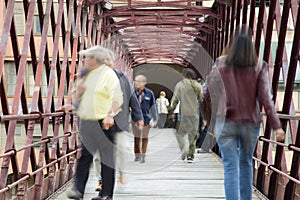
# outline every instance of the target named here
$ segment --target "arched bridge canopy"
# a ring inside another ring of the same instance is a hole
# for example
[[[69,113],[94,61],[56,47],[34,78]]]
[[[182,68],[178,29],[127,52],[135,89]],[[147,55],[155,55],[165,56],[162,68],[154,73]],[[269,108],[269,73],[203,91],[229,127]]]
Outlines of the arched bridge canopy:
[[[203,65],[210,66],[212,61],[221,54],[222,49],[228,44],[235,28],[242,24],[247,24],[253,31],[253,38],[257,52],[269,65],[270,77],[272,84],[273,99],[276,104],[283,128],[287,133],[285,143],[276,143],[266,118],[264,116],[263,131],[254,154],[254,186],[270,199],[300,199],[300,182],[299,177],[300,149],[299,102],[300,82],[299,61],[300,37],[300,8],[298,0],[217,0],[213,1],[187,0],[76,0],[0,0],[0,112],[1,151],[0,156],[0,199],[16,198],[21,199],[45,199],[71,179],[76,161],[79,141],[76,115],[60,111],[61,106],[72,102],[72,93],[76,79],[75,75],[81,68],[82,62],[78,55],[80,50],[99,44],[113,49],[119,59],[116,66],[128,75],[132,74],[132,68],[145,63],[174,63],[184,67],[191,67],[200,70]],[[203,58],[199,59],[199,54],[203,49],[211,59]],[[212,2],[208,7],[206,2]]]
[[[185,1],[178,0],[166,1],[157,0],[147,1],[115,0],[110,2],[113,8],[104,10],[103,15],[103,24],[102,33],[108,37],[111,35],[118,37],[120,44],[124,49],[126,58],[133,67],[145,63],[157,62],[162,63],[176,63],[185,66],[189,66],[192,60],[196,50],[194,47],[195,43],[207,43],[208,40],[207,35],[212,35],[215,29],[214,25],[207,22],[208,18],[213,21],[221,18],[221,15],[217,13],[210,7],[199,6],[201,1],[197,2],[191,0]],[[110,3],[106,1],[102,2],[103,8]],[[93,3],[93,1],[85,1],[88,3]]]

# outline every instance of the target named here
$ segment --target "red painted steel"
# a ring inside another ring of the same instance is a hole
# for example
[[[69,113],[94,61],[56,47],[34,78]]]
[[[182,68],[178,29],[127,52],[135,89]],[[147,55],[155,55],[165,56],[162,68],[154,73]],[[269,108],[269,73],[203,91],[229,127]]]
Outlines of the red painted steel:
[[[40,88],[37,90],[35,90],[32,97],[31,110],[34,111],[38,109],[38,102],[40,102],[39,107],[39,108],[43,108],[42,103],[42,97],[40,87],[41,89],[42,73],[44,66],[43,67],[44,62],[49,63],[49,57],[47,45],[47,31],[49,27],[50,23],[50,15],[52,7],[52,1],[47,1],[46,6],[45,13],[43,16],[43,6],[41,2],[38,3],[39,19],[41,21],[40,26],[42,29],[41,42],[39,52],[39,58],[37,62],[37,68],[35,74],[35,88]],[[42,185],[43,172],[38,173],[43,166],[44,154],[45,143],[42,143],[41,146],[37,163],[37,173],[35,181],[35,193],[34,195],[35,199],[42,199],[41,193]],[[44,140],[41,141],[48,141],[49,143],[48,138]]]
[[[4,116],[1,117],[1,123],[9,119],[9,125],[7,129],[8,139],[7,137],[6,148],[10,147],[14,148],[14,133],[17,121],[24,120],[26,129],[27,145],[17,150],[15,154],[10,157],[12,164],[18,166],[18,162],[22,166],[20,170],[16,167],[13,167],[13,173],[19,176],[15,178],[17,181],[4,187],[1,191],[1,199],[5,199],[4,191],[10,190],[17,186],[17,195],[19,199],[25,199],[33,196],[28,193],[29,186],[27,179],[36,177],[36,182],[35,199],[43,199],[51,193],[45,192],[42,195],[42,187],[46,182],[48,169],[60,162],[66,160],[63,156],[67,149],[65,139],[63,145],[63,153],[57,158],[51,163],[49,159],[48,144],[50,140],[44,138],[48,138],[49,118],[61,120],[60,119],[65,113],[59,112],[51,114],[50,109],[52,102],[53,94],[50,94],[45,101],[49,102],[46,107],[47,112],[43,113],[43,107],[41,95],[41,89],[42,67],[48,66],[49,58],[47,48],[48,27],[49,21],[50,11],[53,6],[52,1],[47,1],[47,7],[44,15],[41,2],[30,1],[30,4],[23,0],[24,16],[26,20],[26,24],[21,55],[19,55],[18,44],[18,40],[20,36],[16,34],[13,18],[13,12],[9,11],[14,9],[16,5],[14,1],[8,1],[6,5],[7,13],[6,18],[10,19],[5,21],[2,31],[1,48],[1,77],[3,76],[4,57],[8,38],[4,37],[10,32],[13,46],[15,61],[17,68],[17,86],[14,93],[13,102],[13,108],[10,116],[7,102],[8,97],[1,90],[1,105]],[[34,87],[34,91],[30,100],[32,113],[28,114],[25,92],[23,85],[24,81],[25,68],[28,61],[32,61],[35,81]],[[39,60],[36,66],[36,60],[35,49],[32,25],[34,21],[34,10],[37,3],[38,5],[40,20],[44,19],[43,23],[40,23],[43,31],[41,39],[39,43],[40,50],[38,55]],[[42,142],[33,143],[33,133],[34,127],[39,120],[41,120],[42,129]],[[8,174],[8,166],[9,160],[7,156],[3,160],[1,173],[2,179],[2,184],[6,184],[6,178]],[[53,137],[54,143],[61,138],[72,137],[72,154],[76,153],[76,141],[74,144],[75,135],[66,134],[60,137],[57,133],[57,137]],[[32,146],[41,145],[39,157],[39,165],[36,164],[35,151],[34,153]],[[20,116],[17,115],[19,102],[20,98],[24,115]],[[55,71],[52,71],[52,74],[48,73],[49,86],[49,90],[54,89],[51,85],[51,75],[55,75]],[[19,154],[23,151],[23,161],[16,160],[16,154]],[[54,37],[54,41],[58,41],[60,37],[59,29],[56,30],[58,34]],[[65,64],[68,57],[67,48],[64,48]],[[69,31],[73,12],[71,10],[69,18]],[[68,177],[64,177],[63,183],[71,177],[72,173],[69,173]],[[28,174],[29,163],[33,172]],[[60,1],[62,10],[65,2]],[[43,114],[33,114],[39,110]],[[42,173],[39,180],[37,173]],[[18,8],[22,8],[22,4],[18,4]],[[51,16],[55,15],[52,8]],[[28,52],[30,46],[30,59]],[[67,75],[60,72],[61,76]],[[42,171],[47,168],[47,173]],[[55,49],[58,50],[58,42]],[[67,128],[70,122],[66,122]],[[71,153],[67,153],[68,157],[70,157]],[[57,62],[53,61],[55,67]],[[43,164],[46,160],[47,165]],[[52,27],[54,26],[52,18]],[[64,24],[58,21],[58,24]],[[62,13],[58,16],[63,16]],[[59,79],[64,79],[64,76]],[[57,182],[55,179],[53,182]]]
[[[123,5],[114,7],[113,9],[104,13],[104,19],[108,18],[112,18],[117,20],[107,26],[104,26],[104,34],[119,32],[125,41],[128,37],[132,37],[132,32],[131,27],[142,27],[133,31],[134,33],[138,33],[137,38],[144,38],[145,40],[156,39],[156,34],[161,28],[166,29],[174,33],[178,32],[180,35],[175,40],[186,42],[180,37],[184,34],[190,37],[195,37],[206,42],[206,37],[201,36],[198,34],[199,30],[205,32],[209,31],[210,33],[215,29],[215,25],[208,23],[201,23],[196,19],[208,14],[212,18],[222,18],[219,14],[214,13],[211,9],[190,4],[193,1],[173,1],[163,2],[159,1],[155,2],[146,2],[142,3],[132,2],[117,1],[113,1],[116,2],[123,3]],[[145,57],[147,55],[158,61],[161,60],[173,60],[174,56],[176,56],[174,49],[181,52],[181,46],[176,46],[170,47],[161,42],[165,40],[157,40],[153,42],[169,53],[159,56],[148,51],[147,46],[142,46],[140,41],[136,40],[136,42],[132,41],[129,44],[135,44],[141,51],[132,53],[129,46],[130,55],[125,54],[127,60],[131,60],[133,67],[148,61],[147,58],[139,62],[133,62],[131,57],[136,61],[135,57]],[[153,7],[150,9],[144,9],[140,10],[141,7]],[[120,33],[121,28],[125,32]],[[186,65],[183,59],[181,62]],[[163,5],[163,9],[159,7]],[[172,43],[167,44],[172,46]]]
[[[284,130],[289,130],[286,143],[275,142],[267,120],[264,116],[264,134],[260,137],[254,157],[254,186],[270,199],[300,200],[299,166],[300,162],[300,117],[294,114],[296,110],[292,96],[294,91],[297,66],[299,65],[300,27],[299,2],[295,0],[280,1],[276,0],[267,1],[261,0],[258,8],[256,0],[216,0],[211,7],[200,6],[199,1],[161,0],[154,1],[120,0],[110,0],[113,5],[111,10],[105,9],[103,0],[70,0],[66,1],[40,0],[24,1],[5,0],[5,13],[1,35],[0,48],[0,88],[1,110],[0,123],[6,135],[5,149],[0,155],[1,166],[0,199],[18,198],[19,199],[44,199],[54,192],[72,178],[78,154],[78,134],[77,119],[75,113],[65,113],[60,110],[62,105],[72,102],[72,92],[75,85],[76,75],[82,66],[82,59],[78,57],[78,51],[98,44],[111,48],[117,55],[116,67],[122,70],[131,77],[133,67],[146,63],[172,63],[195,69],[192,63],[198,49],[193,48],[193,43],[198,42],[214,59],[219,56],[225,46],[230,43],[236,28],[241,24],[246,24],[252,29],[256,50],[269,65],[274,102],[278,102],[279,90],[284,91],[283,106],[277,104]],[[10,61],[16,69],[14,95],[8,97],[6,66]],[[15,134],[20,124],[27,140],[21,148],[16,146],[17,137]],[[25,22],[23,33],[16,23],[17,13],[12,12],[16,9],[23,10],[20,14]],[[28,87],[28,70],[32,70],[34,84]],[[287,39],[292,45],[290,60],[288,60]],[[273,37],[278,37],[276,54],[272,50],[274,43]],[[287,155],[291,156],[292,164],[287,164]],[[287,23],[293,23],[294,30],[289,29]],[[41,33],[36,33],[36,25],[39,25]],[[37,130],[39,131],[38,142],[35,138]],[[293,38],[287,36],[293,30]],[[213,148],[218,153],[218,147]],[[284,81],[279,77],[281,73]],[[8,59],[13,58],[13,63]],[[202,17],[203,22],[198,21]]]

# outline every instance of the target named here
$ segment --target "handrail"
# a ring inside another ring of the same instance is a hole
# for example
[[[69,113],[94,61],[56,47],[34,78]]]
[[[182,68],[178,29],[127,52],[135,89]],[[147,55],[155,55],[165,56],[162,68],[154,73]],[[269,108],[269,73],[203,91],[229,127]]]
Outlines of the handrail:
[[[264,162],[257,158],[253,156],[253,159],[263,165],[267,167],[271,170],[276,172],[284,176],[290,180],[291,180],[296,183],[299,184],[300,184],[300,180],[298,180],[293,177],[292,177],[286,173],[283,172],[274,167],[274,166]]]
[[[288,175],[288,174],[281,171],[276,168],[272,165],[269,165],[269,168],[274,171],[278,173],[279,174],[283,175],[284,176],[290,180],[291,180],[296,183],[299,184],[300,184],[300,180],[298,180]]]
[[[286,147],[290,146],[287,144],[283,144],[285,143],[275,141],[268,139],[263,136],[259,136],[259,140],[267,142],[274,144],[276,144],[280,146]]]
[[[67,154],[55,160],[40,168],[31,173],[27,174],[13,183],[6,186],[0,190],[0,193],[6,192],[7,191],[18,185],[20,183],[26,180],[47,168],[52,166],[54,165],[63,159],[70,156],[74,154],[81,149],[76,149],[78,150],[74,150]]]
[[[44,113],[36,112],[32,114],[13,115],[4,115],[0,116],[0,122],[4,121],[15,120],[36,120],[47,117],[58,117],[62,116],[66,114],[64,111],[56,111],[58,112],[48,113]]]

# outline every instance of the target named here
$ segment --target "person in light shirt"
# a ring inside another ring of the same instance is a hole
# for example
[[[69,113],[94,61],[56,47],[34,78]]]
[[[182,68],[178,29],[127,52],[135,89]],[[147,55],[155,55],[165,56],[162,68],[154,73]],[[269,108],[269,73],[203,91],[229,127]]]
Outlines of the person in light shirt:
[[[114,144],[116,129],[114,118],[121,111],[121,107],[123,103],[123,95],[118,77],[112,68],[108,66],[109,64],[109,52],[106,48],[99,46],[95,46],[79,52],[80,56],[82,56],[84,60],[84,67],[88,73],[77,83],[76,97],[78,105],[77,106],[77,114],[80,118],[80,122],[79,126],[81,143],[81,155],[77,162],[77,166],[75,174],[75,180],[74,189],[68,193],[68,199],[78,199],[83,198],[84,191],[89,174],[89,168],[93,161],[93,156],[98,153],[100,154],[101,162],[102,189],[99,195],[92,199],[112,199],[113,195],[115,180],[115,160],[114,153],[115,149]]]
[[[158,124],[157,124],[159,128],[164,128],[165,123],[167,118],[168,111],[169,101],[166,97],[166,93],[163,91],[160,92],[160,97],[156,99],[157,111],[158,109],[159,117]]]

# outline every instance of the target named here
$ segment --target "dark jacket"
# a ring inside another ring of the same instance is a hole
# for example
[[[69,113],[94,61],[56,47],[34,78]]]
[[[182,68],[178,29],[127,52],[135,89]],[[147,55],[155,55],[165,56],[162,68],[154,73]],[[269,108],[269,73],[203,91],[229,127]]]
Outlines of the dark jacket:
[[[224,117],[232,121],[239,122],[248,122],[257,123],[261,122],[260,104],[263,107],[273,129],[281,128],[281,124],[277,115],[271,96],[271,91],[268,73],[268,65],[264,62],[258,62],[257,66],[249,68],[241,69],[226,65],[226,56],[222,56],[217,59],[208,78],[208,86],[211,98],[212,105],[216,105],[217,109],[216,112],[217,117]]]
[[[144,119],[144,121],[145,125],[149,124],[151,119],[156,120],[157,122],[158,118],[158,112],[157,110],[155,97],[153,92],[149,89],[145,87],[143,91],[144,93],[141,103],[140,103]],[[137,99],[139,95],[137,91],[135,91],[135,92]]]
[[[143,116],[141,108],[137,98],[135,94],[134,95],[134,90],[130,83],[128,79],[122,72],[115,70],[115,72],[118,76],[123,94],[123,100],[122,111],[117,114],[114,118],[115,122],[117,126],[117,131],[129,131],[129,127],[130,121],[136,122],[140,120],[143,120]],[[131,111],[131,120],[129,119],[130,113]]]

